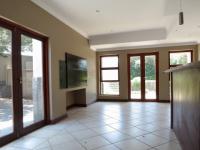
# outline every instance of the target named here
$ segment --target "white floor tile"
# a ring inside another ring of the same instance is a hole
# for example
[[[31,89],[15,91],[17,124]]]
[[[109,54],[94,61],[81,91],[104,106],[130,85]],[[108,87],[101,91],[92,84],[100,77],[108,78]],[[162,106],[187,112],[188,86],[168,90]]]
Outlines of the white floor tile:
[[[54,145],[61,144],[66,142],[75,140],[73,136],[65,132],[64,133],[54,136],[53,137],[48,139],[49,143],[49,144]]]
[[[28,149],[32,149],[45,142],[46,142],[46,140],[42,138],[28,137],[24,137],[22,138],[17,140],[11,143],[12,146],[15,147]]]
[[[86,150],[86,148],[90,150],[127,150],[143,150],[148,149],[169,150],[181,150],[178,142],[173,132],[169,129],[170,117],[170,104],[153,103],[127,102],[128,103],[98,102],[85,108],[76,108],[68,111],[68,118],[54,125],[50,125],[40,129],[28,135],[9,144],[5,147],[0,148],[0,150],[70,150]]]
[[[131,127],[133,128],[126,128],[121,130],[117,130],[123,133],[127,134],[133,137],[135,137],[147,134],[150,132],[143,130],[142,130],[135,127]]]
[[[120,149],[113,145],[106,145],[108,146],[104,146],[100,148],[96,149],[97,150],[120,150]]]
[[[75,132],[72,133],[72,136],[77,139],[80,140],[88,138],[93,137],[98,135],[99,134],[94,131],[90,129],[86,129],[88,130],[83,130]]]
[[[11,147],[3,147],[1,148],[0,149],[1,150],[30,150],[28,149],[21,148]]]
[[[156,148],[156,149],[161,150],[181,150],[181,149],[180,145],[175,142],[171,142],[164,144],[157,147]]]
[[[137,150],[146,150],[151,148],[151,147],[135,139],[130,139],[132,140],[127,140],[114,144],[122,150],[134,150],[132,149]]]
[[[50,143],[47,141],[45,142],[44,142],[34,148],[34,150],[38,150],[47,149],[51,149]]]
[[[103,126],[101,127],[91,128],[91,129],[100,134],[102,134],[110,132],[117,131],[115,129],[108,126]]]
[[[152,146],[150,147],[154,147],[168,142],[169,140],[166,139],[152,134],[149,134],[145,135],[137,137],[135,138],[146,144]]]
[[[78,142],[74,141],[69,141],[71,142],[67,142],[62,144],[56,145],[52,145],[52,150],[85,150]]]
[[[101,135],[109,141],[109,142],[114,143],[127,139],[130,139],[132,137],[126,134],[121,133],[117,131],[113,131],[115,132],[111,132]]]
[[[81,143],[87,150],[91,150],[96,149],[103,146],[111,144],[109,142],[102,137],[100,136],[96,136],[98,137],[93,137],[88,139],[82,140]]]
[[[153,132],[153,134],[157,135],[161,137],[166,138],[170,140],[175,140],[176,139],[176,135],[174,133],[171,129],[163,129],[165,130],[161,130]]]

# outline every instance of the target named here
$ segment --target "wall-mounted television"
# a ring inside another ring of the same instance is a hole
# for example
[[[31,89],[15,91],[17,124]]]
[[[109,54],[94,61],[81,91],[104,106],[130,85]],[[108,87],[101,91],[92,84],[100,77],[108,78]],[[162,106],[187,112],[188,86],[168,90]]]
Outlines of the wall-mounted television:
[[[66,65],[66,88],[70,88],[83,86],[87,85],[87,60],[84,58],[80,57],[70,54],[66,53],[65,57]]]

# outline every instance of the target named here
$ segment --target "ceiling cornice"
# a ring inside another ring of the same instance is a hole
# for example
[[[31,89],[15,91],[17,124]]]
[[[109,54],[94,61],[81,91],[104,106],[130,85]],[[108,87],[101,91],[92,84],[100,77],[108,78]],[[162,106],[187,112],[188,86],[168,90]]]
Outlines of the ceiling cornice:
[[[102,49],[94,48],[92,49],[98,52],[105,51],[113,51],[122,50],[135,49],[139,49],[154,48],[169,47],[184,46],[192,45],[196,45],[200,44],[196,41],[180,42],[173,42],[165,43],[167,42],[161,43],[157,43],[155,44],[153,40],[151,45],[150,43],[145,45],[146,44],[142,45],[126,46],[122,47],[124,46],[119,47],[121,46],[117,47],[113,48],[114,47],[110,48],[104,48]],[[131,45],[131,43],[129,44]]]

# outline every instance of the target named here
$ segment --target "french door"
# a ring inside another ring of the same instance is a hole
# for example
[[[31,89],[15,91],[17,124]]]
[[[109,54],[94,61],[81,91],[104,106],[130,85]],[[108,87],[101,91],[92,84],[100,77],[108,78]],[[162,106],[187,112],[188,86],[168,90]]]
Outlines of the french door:
[[[46,46],[47,39],[35,33],[0,18],[0,146],[5,144],[12,140],[22,136],[46,124],[48,119],[48,74],[47,67],[48,69],[47,48],[47,44]]]
[[[156,51],[155,53],[151,53],[133,54],[129,54],[128,57],[128,77],[129,95],[129,99],[139,101],[154,101],[158,100],[158,95],[159,91],[158,86],[159,81],[158,62],[158,54]]]

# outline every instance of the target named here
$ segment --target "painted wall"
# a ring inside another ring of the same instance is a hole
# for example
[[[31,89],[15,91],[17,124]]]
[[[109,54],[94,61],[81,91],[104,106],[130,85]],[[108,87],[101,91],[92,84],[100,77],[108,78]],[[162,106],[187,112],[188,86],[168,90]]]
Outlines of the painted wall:
[[[120,70],[119,74],[120,80],[120,96],[103,96],[98,94],[98,99],[106,99],[127,100],[128,98],[128,79],[127,58],[127,54],[146,53],[155,52],[159,52],[159,99],[162,100],[169,100],[169,78],[168,74],[166,74],[163,72],[169,68],[169,64],[168,53],[170,50],[186,50],[191,49],[193,50],[194,60],[195,61],[199,60],[198,59],[198,54],[197,45],[189,46],[165,47],[159,48],[155,48],[128,50],[111,51],[97,52],[97,77],[98,81],[99,81],[100,75],[99,77],[100,72],[99,70],[100,66],[99,59],[100,61],[100,56],[105,55],[119,55],[119,66]],[[97,90],[99,94],[99,82],[98,82],[97,83]]]
[[[66,90],[61,90],[59,87],[59,60],[64,59],[66,52],[82,57],[86,58],[88,62],[88,84],[86,88],[86,99],[88,104],[96,100],[96,53],[89,48],[88,40],[57,19],[30,1],[28,0],[1,0],[0,9],[0,15],[13,21],[17,23],[25,26],[35,30],[49,37],[50,49],[49,48],[50,68],[50,89],[51,111],[51,118],[53,119],[62,115],[66,113],[66,107],[68,99],[66,101]]]

